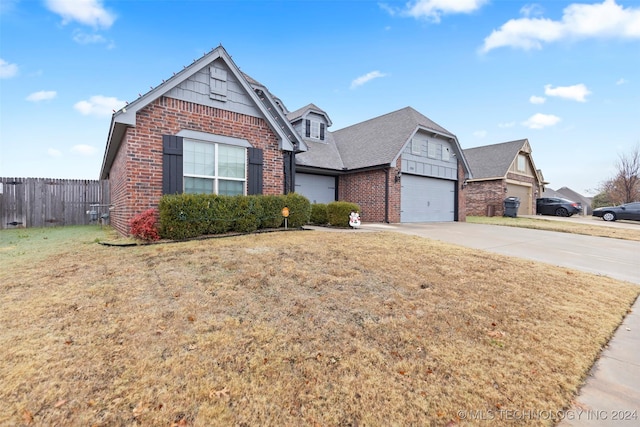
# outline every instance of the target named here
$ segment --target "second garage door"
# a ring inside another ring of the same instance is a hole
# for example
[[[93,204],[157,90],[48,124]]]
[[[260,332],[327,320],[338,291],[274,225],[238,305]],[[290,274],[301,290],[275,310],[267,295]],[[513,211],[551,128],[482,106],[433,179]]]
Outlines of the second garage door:
[[[308,198],[311,203],[329,203],[336,200],[335,197],[336,178],[332,176],[316,175],[311,174],[297,173],[295,179],[295,192]]]
[[[435,222],[454,221],[455,217],[455,187],[456,181],[445,180],[419,176],[403,174],[401,178],[402,187],[401,198],[401,222]]]

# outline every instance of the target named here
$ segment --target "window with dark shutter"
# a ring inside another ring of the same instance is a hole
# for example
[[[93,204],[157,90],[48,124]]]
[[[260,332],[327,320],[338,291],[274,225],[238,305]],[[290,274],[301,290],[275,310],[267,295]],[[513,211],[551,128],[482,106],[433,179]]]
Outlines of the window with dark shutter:
[[[247,149],[248,153],[248,169],[247,173],[248,177],[247,191],[247,195],[262,194],[263,188],[263,150],[261,149],[251,147]]]
[[[163,194],[177,194],[182,193],[183,189],[183,138],[172,135],[163,135],[163,169],[162,188]]]
[[[311,120],[307,119],[306,121],[305,119],[305,127],[306,125],[305,131],[305,135],[306,137],[310,137],[311,133]]]
[[[324,123],[320,123],[320,140],[324,140],[325,138],[325,125]]]

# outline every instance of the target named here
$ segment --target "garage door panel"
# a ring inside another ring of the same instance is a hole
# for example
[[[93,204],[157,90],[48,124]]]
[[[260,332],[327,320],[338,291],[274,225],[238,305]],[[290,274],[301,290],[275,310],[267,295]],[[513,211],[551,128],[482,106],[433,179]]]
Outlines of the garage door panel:
[[[453,221],[455,217],[455,181],[445,180],[419,176],[403,174],[401,180],[402,185],[401,202],[401,222],[430,222]]]
[[[520,200],[520,204],[518,210],[519,215],[532,215],[531,196],[531,187],[508,183],[507,186],[507,192],[506,197],[518,197]]]
[[[295,192],[308,198],[311,203],[329,203],[335,200],[335,186],[336,178],[331,176],[297,173],[295,180]]]

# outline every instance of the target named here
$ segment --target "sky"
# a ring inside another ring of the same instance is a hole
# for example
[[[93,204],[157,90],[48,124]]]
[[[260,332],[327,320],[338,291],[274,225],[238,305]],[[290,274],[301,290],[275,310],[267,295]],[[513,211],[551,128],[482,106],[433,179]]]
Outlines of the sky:
[[[328,113],[334,130],[410,106],[457,136],[462,149],[528,138],[534,161],[551,188],[568,187],[585,195],[594,195],[603,182],[614,175],[617,160],[640,144],[640,0],[553,1],[485,0],[338,1],[200,0],[0,0],[0,176],[87,179],[98,179],[113,112],[157,85],[222,43],[240,69],[269,88],[291,112],[312,102]]]

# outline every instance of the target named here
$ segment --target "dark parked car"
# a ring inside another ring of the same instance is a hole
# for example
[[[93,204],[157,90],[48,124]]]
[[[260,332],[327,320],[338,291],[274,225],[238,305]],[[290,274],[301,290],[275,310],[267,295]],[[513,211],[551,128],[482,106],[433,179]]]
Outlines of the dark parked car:
[[[594,209],[592,215],[596,217],[602,217],[604,221],[626,220],[640,220],[640,202],[634,202],[612,207],[603,207]]]
[[[536,213],[539,215],[551,215],[565,217],[569,217],[575,214],[578,214],[582,212],[582,208],[581,204],[567,199],[559,198],[544,197],[544,198],[536,198]]]

